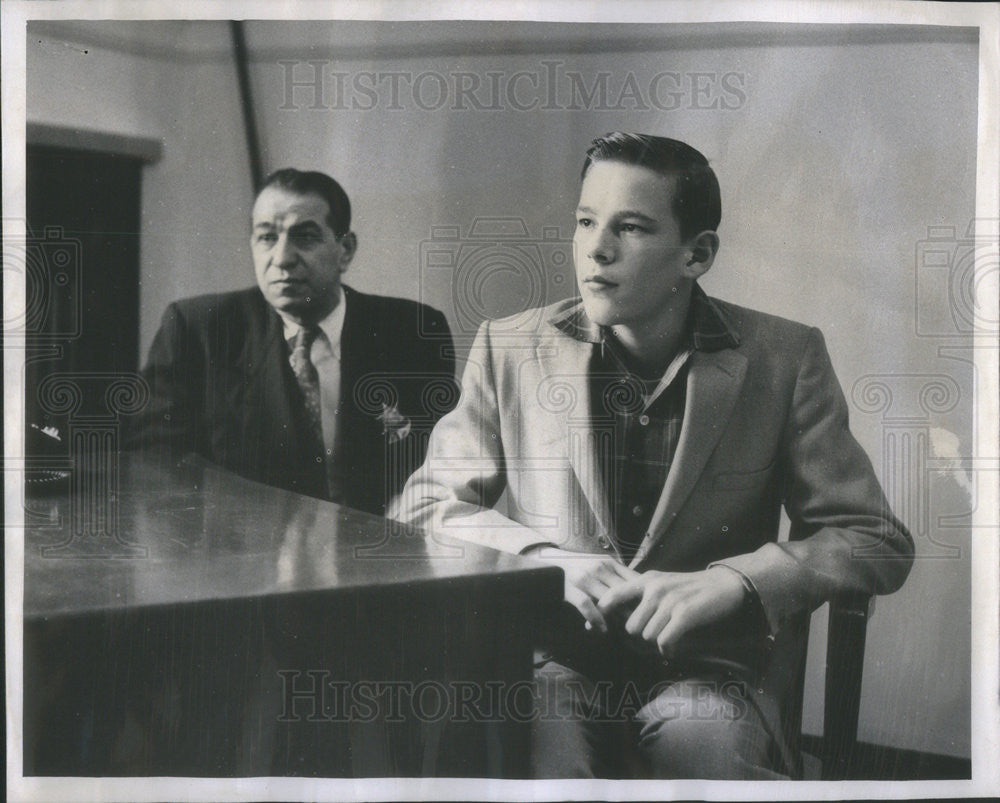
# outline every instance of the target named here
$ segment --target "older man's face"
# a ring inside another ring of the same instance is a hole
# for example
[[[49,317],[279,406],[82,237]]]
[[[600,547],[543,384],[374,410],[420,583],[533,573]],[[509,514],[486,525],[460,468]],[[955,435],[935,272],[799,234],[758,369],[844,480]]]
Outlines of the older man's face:
[[[317,195],[294,193],[279,187],[268,187],[261,192],[253,207],[251,245],[257,282],[266,300],[276,309],[301,322],[314,323],[327,315],[336,304],[339,297],[340,278],[355,253],[354,236],[349,233],[340,237],[331,229],[327,220],[329,209],[327,202]]]

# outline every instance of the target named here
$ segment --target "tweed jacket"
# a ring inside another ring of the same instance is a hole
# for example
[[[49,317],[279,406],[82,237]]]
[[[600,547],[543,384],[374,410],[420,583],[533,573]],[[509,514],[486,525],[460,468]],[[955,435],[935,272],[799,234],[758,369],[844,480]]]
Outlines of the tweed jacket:
[[[646,535],[630,564],[636,570],[695,571],[720,562],[742,573],[757,588],[771,633],[840,592],[888,593],[902,585],[915,554],[911,536],[890,510],[867,455],[848,429],[848,409],[818,329],[706,297],[737,335],[733,347],[693,351],[688,368],[685,413],[676,452]],[[408,483],[394,516],[427,529],[515,553],[543,543],[594,554],[619,555],[591,425],[587,367],[600,332],[587,318],[578,298],[548,307],[541,323],[527,331],[522,316],[482,324],[465,366],[460,403],[433,430],[426,461]],[[781,506],[791,519],[790,538],[778,543]]]

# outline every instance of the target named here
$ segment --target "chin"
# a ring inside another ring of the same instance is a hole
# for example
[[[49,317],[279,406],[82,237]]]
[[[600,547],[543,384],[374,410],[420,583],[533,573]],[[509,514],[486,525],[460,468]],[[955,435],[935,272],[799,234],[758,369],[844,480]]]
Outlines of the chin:
[[[272,306],[279,310],[291,312],[295,310],[295,308],[299,306],[296,301],[287,297],[280,295],[272,296],[269,300]]]
[[[290,315],[299,316],[306,314],[309,309],[309,305],[297,300],[280,297],[271,304],[275,309]]]
[[[587,316],[591,322],[600,326],[611,326],[620,323],[619,316],[614,306],[605,302],[583,296],[583,305]]]

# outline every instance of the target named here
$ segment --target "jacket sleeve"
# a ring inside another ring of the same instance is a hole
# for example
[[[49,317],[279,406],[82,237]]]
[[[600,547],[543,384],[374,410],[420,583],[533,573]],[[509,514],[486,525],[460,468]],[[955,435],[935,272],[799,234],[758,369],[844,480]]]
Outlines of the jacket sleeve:
[[[125,449],[139,449],[167,454],[181,454],[197,450],[203,405],[199,397],[200,389],[198,378],[204,374],[204,359],[177,304],[170,304],[164,313],[159,330],[155,336],[142,375],[149,388],[149,401],[145,408],[131,419],[125,429]]]
[[[512,553],[519,553],[536,544],[548,543],[549,539],[492,509],[500,499],[507,483],[500,412],[497,398],[494,353],[490,343],[489,326],[488,321],[480,327],[470,351],[463,374],[461,394],[457,406],[440,420],[431,435],[425,462],[410,479],[388,516],[424,528],[430,536],[444,535]]]
[[[794,613],[813,609],[837,594],[852,592],[866,594],[889,593],[899,588],[907,577],[914,558],[913,538],[891,511],[866,453],[850,432],[847,405],[835,375],[820,331],[811,329],[801,359],[780,453],[784,472],[784,505],[791,522],[790,541],[766,544],[753,552],[717,562],[739,571],[750,580],[758,592],[772,632],[776,632]]]

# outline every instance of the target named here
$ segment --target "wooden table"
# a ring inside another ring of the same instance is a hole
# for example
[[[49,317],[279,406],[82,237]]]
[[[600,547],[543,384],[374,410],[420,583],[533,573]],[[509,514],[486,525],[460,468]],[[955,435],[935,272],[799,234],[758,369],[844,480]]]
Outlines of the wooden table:
[[[532,644],[539,621],[560,603],[562,584],[560,570],[462,542],[427,538],[418,530],[336,505],[251,482],[192,458],[165,466],[123,455],[116,476],[75,477],[65,488],[26,499],[24,631],[24,771],[26,775],[327,776],[527,776]]]

